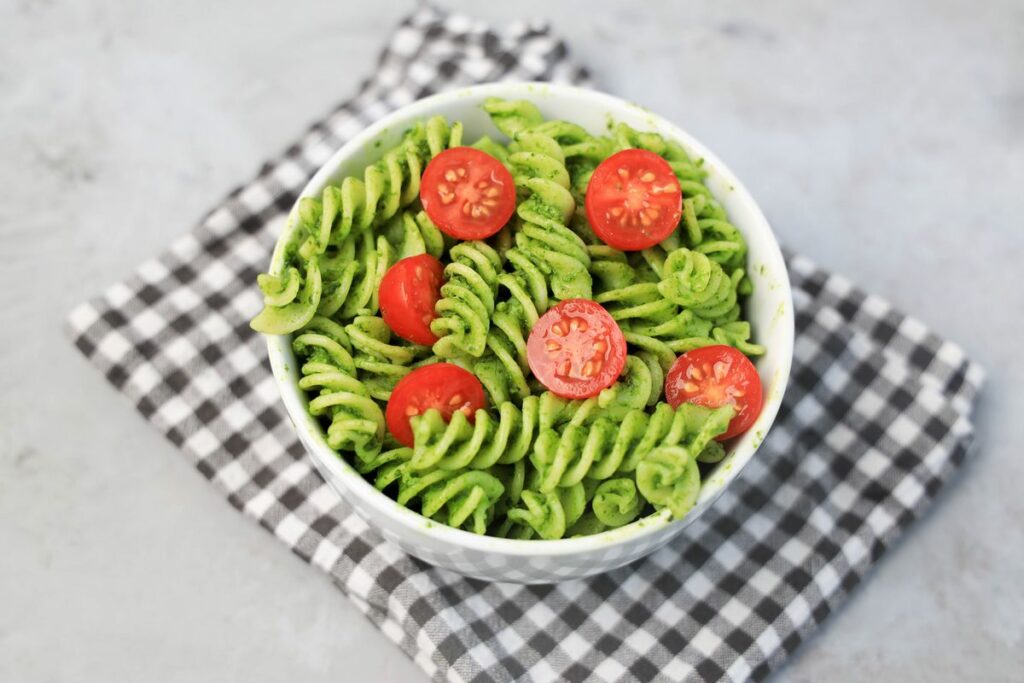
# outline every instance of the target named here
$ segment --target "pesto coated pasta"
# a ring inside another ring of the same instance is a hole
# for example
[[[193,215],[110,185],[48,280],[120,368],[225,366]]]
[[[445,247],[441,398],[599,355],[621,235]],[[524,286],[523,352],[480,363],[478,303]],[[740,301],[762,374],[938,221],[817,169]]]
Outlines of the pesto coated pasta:
[[[703,476],[726,456],[721,440],[734,434],[745,388],[728,387],[730,402],[715,405],[680,399],[708,377],[721,379],[725,371],[715,361],[690,363],[681,379],[676,368],[685,353],[727,346],[751,358],[763,353],[743,315],[752,286],[746,272],[747,243],[705,184],[704,165],[676,142],[619,123],[596,135],[569,121],[546,120],[533,102],[489,99],[482,105],[495,126],[494,136],[465,141],[462,125],[437,116],[416,125],[364,172],[299,201],[280,239],[273,269],[257,278],[264,306],[250,325],[264,334],[290,335],[310,413],[319,419],[327,444],[385,495],[435,521],[472,532],[509,538],[550,540],[616,529],[663,509],[680,519],[696,504]],[[541,322],[566,303],[585,299],[604,311],[622,342],[618,365],[606,360],[604,341],[594,342],[578,367],[559,355],[562,341],[587,333],[586,318],[558,326],[544,344],[566,373],[609,377],[586,395],[567,395],[537,373],[533,336]],[[655,156],[671,183],[641,169],[635,178],[621,165],[615,183],[648,183],[651,194],[631,212],[599,205],[609,157],[638,152]],[[446,155],[466,149],[493,164],[489,176],[434,164]],[[469,379],[410,392],[405,381],[428,370],[456,369]],[[595,215],[630,223],[632,234],[616,238]],[[398,314],[419,332],[411,336],[393,321]],[[435,291],[426,308],[404,302]],[[464,232],[493,218],[494,231]],[[390,283],[392,274],[405,285],[400,297]],[[445,401],[422,398],[438,389]]]

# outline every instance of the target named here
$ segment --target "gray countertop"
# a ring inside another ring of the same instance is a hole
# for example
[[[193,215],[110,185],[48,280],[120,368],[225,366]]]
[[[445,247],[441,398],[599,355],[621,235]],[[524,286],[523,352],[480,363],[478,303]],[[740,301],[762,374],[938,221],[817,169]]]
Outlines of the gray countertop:
[[[0,347],[0,681],[190,680],[419,681],[424,676],[324,578],[235,511],[83,361],[60,333],[64,316],[75,303],[120,278],[198,220],[204,211],[356,86],[371,67],[386,32],[412,3],[301,3],[9,0],[0,4],[0,239],[3,254]],[[852,599],[776,678],[788,681],[922,681],[1009,680],[1024,673],[1024,404],[1021,342],[1024,332],[1024,5],[1013,0],[976,2],[747,3],[518,1],[510,4],[450,2],[496,23],[547,14],[604,88],[664,113],[715,149],[747,183],[785,243],[896,303],[964,346],[990,373],[978,413],[979,445],[975,457],[929,515],[886,557]]]

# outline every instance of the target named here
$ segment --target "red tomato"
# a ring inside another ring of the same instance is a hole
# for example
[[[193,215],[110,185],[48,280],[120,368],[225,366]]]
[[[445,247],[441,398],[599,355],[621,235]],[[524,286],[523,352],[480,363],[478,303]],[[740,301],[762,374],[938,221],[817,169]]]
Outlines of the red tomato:
[[[409,419],[432,408],[439,410],[446,421],[457,411],[461,411],[473,422],[476,410],[486,406],[486,399],[483,387],[478,379],[471,373],[455,365],[447,363],[437,363],[414,370],[399,381],[392,392],[386,407],[385,416],[389,430],[396,440],[409,447],[415,446]]]
[[[733,347],[722,345],[715,345],[687,351],[677,359],[667,374],[665,386],[666,401],[674,407],[686,402],[712,408],[728,404],[734,406],[737,411],[725,432],[716,438],[722,442],[744,432],[753,424],[761,410],[763,401],[761,380],[753,363],[742,353]]]
[[[609,246],[626,251],[635,251],[650,247],[666,239],[677,227],[682,215],[682,196],[679,183],[669,164],[655,153],[641,149],[628,149],[610,156],[596,168],[588,184],[585,203],[587,217],[596,235]]]
[[[538,319],[531,332],[527,344],[528,363],[533,374],[542,384],[558,396],[573,399],[594,396],[615,382],[623,370],[626,357],[626,344],[622,331],[612,317],[600,304],[588,299],[568,299],[554,306]]]
[[[439,260],[428,254],[424,254],[401,259],[386,272],[379,285],[379,301],[382,318],[395,334],[413,343],[430,346],[439,338],[431,332],[429,325],[436,316],[434,308],[441,295],[440,290],[443,283],[443,266]]]
[[[515,209],[516,190],[512,176],[502,163],[493,157],[475,148],[459,147],[445,150],[431,160],[424,171],[421,182],[420,197],[424,210],[443,233],[462,240],[475,240],[487,238],[499,231],[509,220]]]

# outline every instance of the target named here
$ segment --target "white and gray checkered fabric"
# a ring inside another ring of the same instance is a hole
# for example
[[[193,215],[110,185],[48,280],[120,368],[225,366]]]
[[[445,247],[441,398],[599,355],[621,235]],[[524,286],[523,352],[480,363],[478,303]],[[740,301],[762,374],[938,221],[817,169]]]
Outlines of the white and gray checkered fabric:
[[[432,92],[474,82],[508,79],[586,81],[586,73],[568,59],[566,46],[542,25],[526,24],[497,33],[478,23],[424,6],[401,24],[383,52],[378,71],[351,100],[332,113],[159,257],[71,314],[68,327],[76,345],[153,425],[184,451],[233,506],[256,520],[302,558],[330,574],[356,605],[434,679],[458,681],[527,680],[741,680],[765,678],[837,607],[902,531],[918,517],[962,463],[972,441],[970,410],[983,373],[954,345],[801,257],[788,257],[797,312],[797,337],[791,387],[775,427],[760,452],[714,506],[669,546],[630,566],[593,578],[544,587],[488,584],[425,566],[382,540],[323,482],[291,429],[268,368],[264,344],[246,325],[261,304],[254,277],[265,266],[284,217],[308,176],[338,147],[378,116]]]

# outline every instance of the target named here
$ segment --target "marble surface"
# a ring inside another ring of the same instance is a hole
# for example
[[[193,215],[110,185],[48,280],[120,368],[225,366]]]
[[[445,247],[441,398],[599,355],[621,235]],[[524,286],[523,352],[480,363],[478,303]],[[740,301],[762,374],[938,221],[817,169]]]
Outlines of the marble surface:
[[[0,273],[3,285],[0,357],[0,681],[210,680],[421,681],[424,676],[322,577],[230,508],[63,339],[61,322],[72,305],[122,276],[195,222],[204,211],[354,87],[372,65],[382,37],[412,3],[300,3],[2,0],[0,8]],[[978,413],[978,453],[934,510],[886,557],[855,595],[776,677],[779,681],[1018,681],[1024,666],[1024,431],[1020,339],[1024,333],[1024,227],[1024,5],[1016,0],[822,3],[659,2],[518,0],[514,3],[449,2],[498,23],[522,16],[549,16],[606,89],[642,103],[688,128],[726,159],[762,204],[784,242],[891,300],[965,346],[991,373]]]

